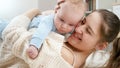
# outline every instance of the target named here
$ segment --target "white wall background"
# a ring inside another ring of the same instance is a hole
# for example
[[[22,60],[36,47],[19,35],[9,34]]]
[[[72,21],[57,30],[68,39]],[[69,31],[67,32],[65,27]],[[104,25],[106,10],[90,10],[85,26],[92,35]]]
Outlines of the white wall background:
[[[17,15],[18,15],[32,8],[40,8],[41,11],[52,9],[54,9],[55,4],[56,6],[56,1],[58,0],[0,0],[0,18],[10,19]],[[120,0],[96,0],[96,7],[97,9],[102,8],[108,9],[112,10],[112,4],[117,1],[118,2],[120,2]]]
[[[120,3],[120,0],[116,0],[116,1]]]
[[[37,5],[38,1],[36,0],[0,0],[0,16],[1,18],[10,19],[17,15],[22,13],[32,8],[37,8],[38,7],[38,3]]]
[[[96,0],[96,9],[107,9],[112,10],[112,4],[116,1],[114,0]]]
[[[113,10],[112,5],[113,7],[113,3],[120,3],[120,0],[96,0],[96,9],[107,9],[112,11]]]
[[[57,0],[38,0],[38,5],[41,10],[42,11],[51,9],[55,9],[54,8],[57,3],[56,4]]]
[[[13,17],[22,13],[32,8],[40,8],[41,12],[42,11],[49,9],[53,9],[56,3],[56,0],[0,0],[0,18],[8,19],[12,19]]]

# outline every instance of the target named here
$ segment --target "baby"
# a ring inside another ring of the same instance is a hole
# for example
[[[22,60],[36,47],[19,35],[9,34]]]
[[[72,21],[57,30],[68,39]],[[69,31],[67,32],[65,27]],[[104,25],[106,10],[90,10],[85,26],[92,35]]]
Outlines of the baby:
[[[33,35],[30,41],[30,46],[27,50],[27,53],[29,57],[33,59],[37,57],[38,54],[42,44],[45,39],[50,32],[53,31],[58,33],[64,35],[68,34],[74,31],[74,29],[78,23],[80,20],[81,22],[82,17],[83,17],[85,12],[87,8],[87,4],[85,0],[58,0],[58,2],[56,3],[58,3],[56,8],[55,9],[55,13],[47,15],[48,16],[42,15],[40,15],[35,18],[34,18],[32,22],[35,24],[31,26],[33,27],[37,27],[37,29],[35,33]]]
[[[57,5],[55,9],[55,13],[54,13],[47,15],[40,15],[40,13],[39,9],[31,9],[33,10],[26,12],[31,16],[29,17],[34,17],[31,23],[28,28],[29,29],[34,27],[38,28],[37,29],[33,35],[30,41],[30,45],[28,49],[27,48],[27,53],[30,58],[33,59],[37,57],[42,44],[45,39],[50,32],[53,31],[58,33],[64,35],[71,33],[75,30],[74,29],[78,23],[79,22],[80,22],[83,17],[85,12],[87,9],[87,2],[84,0],[58,0]],[[0,25],[0,37],[2,37],[1,34],[2,36],[2,32],[7,25],[9,23],[7,22],[2,24],[4,25],[5,26]],[[0,23],[1,24],[3,23]]]

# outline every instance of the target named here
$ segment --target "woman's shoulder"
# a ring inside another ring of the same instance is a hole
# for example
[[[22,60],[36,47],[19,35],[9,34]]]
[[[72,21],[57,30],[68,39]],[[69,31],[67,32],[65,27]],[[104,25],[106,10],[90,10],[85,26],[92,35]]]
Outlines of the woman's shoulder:
[[[100,50],[96,51],[89,55],[86,61],[85,66],[88,67],[104,67],[107,62],[107,60],[108,60],[110,56],[110,52],[108,52],[103,50]]]

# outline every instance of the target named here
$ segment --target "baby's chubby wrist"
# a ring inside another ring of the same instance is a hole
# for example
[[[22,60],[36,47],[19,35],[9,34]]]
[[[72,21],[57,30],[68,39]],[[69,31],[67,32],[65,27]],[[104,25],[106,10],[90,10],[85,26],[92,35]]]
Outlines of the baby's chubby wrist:
[[[34,48],[38,50],[37,46],[36,48],[35,45],[31,44],[28,46]]]

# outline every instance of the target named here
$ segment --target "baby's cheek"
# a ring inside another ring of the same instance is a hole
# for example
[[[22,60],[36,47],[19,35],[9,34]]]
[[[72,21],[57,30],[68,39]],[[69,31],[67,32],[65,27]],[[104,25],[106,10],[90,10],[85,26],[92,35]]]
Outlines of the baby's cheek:
[[[70,33],[73,33],[75,29],[75,27],[73,27],[70,29]]]
[[[75,29],[75,25],[72,29],[73,32]]]

